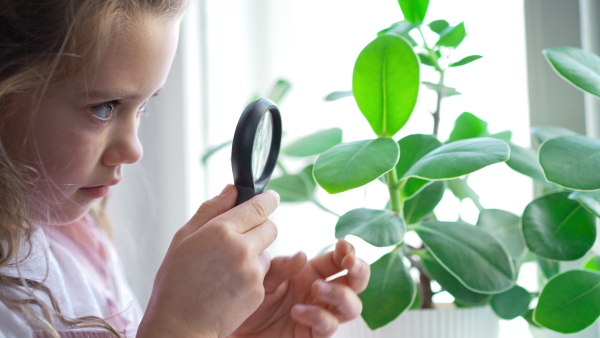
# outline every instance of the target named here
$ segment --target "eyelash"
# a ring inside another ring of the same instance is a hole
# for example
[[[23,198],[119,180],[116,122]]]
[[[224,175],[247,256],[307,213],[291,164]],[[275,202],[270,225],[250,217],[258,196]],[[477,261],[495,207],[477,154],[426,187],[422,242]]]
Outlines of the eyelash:
[[[106,102],[93,106],[89,108],[91,113],[93,117],[104,123],[110,122],[112,120],[112,116],[115,110],[120,103],[118,100],[114,100],[112,101]],[[138,116],[147,112],[147,107],[148,101],[145,101],[138,109]],[[99,116],[98,113],[104,113],[108,108],[108,114],[105,116]]]

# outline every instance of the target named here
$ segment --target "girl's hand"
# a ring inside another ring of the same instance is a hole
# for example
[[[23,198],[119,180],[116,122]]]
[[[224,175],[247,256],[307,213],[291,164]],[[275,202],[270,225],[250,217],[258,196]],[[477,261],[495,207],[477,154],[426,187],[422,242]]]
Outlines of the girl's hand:
[[[370,274],[370,266],[363,261],[355,257],[354,249],[351,244],[342,239],[337,242],[335,250],[317,257],[307,263],[304,253],[299,253],[289,258],[274,258],[271,264],[271,268],[264,281],[266,295],[263,303],[255,313],[234,333],[231,337],[278,337],[313,338],[330,337],[337,329],[339,324],[353,319],[359,316],[362,310],[362,304],[357,295],[366,288]],[[347,269],[347,274],[329,281],[324,281],[333,275]]]
[[[266,218],[277,208],[279,199],[276,193],[265,192],[234,208],[237,192],[236,186],[228,185],[220,195],[204,203],[188,223],[177,232],[157,273],[151,298],[147,309],[139,328],[138,337],[223,337],[228,335],[253,313],[263,301],[265,292],[263,283],[270,266],[270,259],[264,251],[276,238],[277,230],[274,224]]]

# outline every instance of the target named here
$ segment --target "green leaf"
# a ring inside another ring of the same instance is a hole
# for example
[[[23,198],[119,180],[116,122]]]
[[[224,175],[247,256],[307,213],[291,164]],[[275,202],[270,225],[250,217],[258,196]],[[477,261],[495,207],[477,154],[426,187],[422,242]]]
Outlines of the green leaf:
[[[353,93],[359,108],[371,126],[376,135],[380,137],[392,137],[406,124],[416,104],[420,80],[420,66],[419,61],[411,45],[402,38],[391,35],[381,35],[374,40],[362,50],[355,63],[353,75]]]
[[[429,23],[429,25],[430,29],[434,32],[438,34],[441,34],[445,29],[449,27],[449,23],[445,20],[436,20]]]
[[[488,135],[490,137],[505,141],[507,142],[511,140],[512,136],[512,132],[510,131],[502,131],[500,132]]]
[[[287,94],[291,88],[291,84],[287,81],[282,79],[279,79],[274,85],[270,92],[268,96],[271,100],[277,104],[280,104],[283,99]]]
[[[539,144],[541,144],[547,140],[553,138],[561,136],[578,135],[578,134],[568,129],[560,127],[552,126],[539,126],[531,128],[531,132],[534,137]]]
[[[418,57],[419,57],[421,63],[428,66],[435,67],[435,63],[432,58],[428,55],[423,53],[418,53]]]
[[[520,217],[506,211],[498,209],[485,209],[480,212],[477,224],[480,227],[496,236],[507,249],[513,259],[519,259],[523,257],[526,251],[525,243],[521,231],[521,226]]]
[[[587,260],[586,263],[583,265],[583,269],[590,270],[600,271],[600,256],[594,256]]]
[[[456,26],[446,28],[445,30],[440,33],[440,39],[437,41],[436,46],[445,46],[455,48],[459,46],[466,36],[466,32],[464,22],[462,22]]]
[[[405,202],[403,210],[404,212],[404,217],[407,224],[413,224],[418,222],[426,216],[430,214],[442,199],[445,189],[445,184],[440,180],[429,185],[423,189],[417,194]]]
[[[398,1],[405,19],[410,22],[416,23],[420,23],[424,20],[427,10],[429,4],[429,0],[400,0]]]
[[[426,86],[428,88],[439,93],[444,97],[448,97],[460,95],[462,94],[459,92],[454,88],[441,85],[425,81],[421,83]]]
[[[600,217],[600,191],[575,191],[570,193],[569,198],[578,202],[583,206],[590,212],[596,216],[596,217]]]
[[[398,177],[403,177],[406,172],[416,163],[427,154],[443,145],[435,136],[424,134],[413,134],[405,137],[398,141],[401,155],[399,160],[396,166],[396,170]]]
[[[367,140],[338,144],[320,155],[316,161],[313,174],[318,184],[331,194],[338,193],[362,186],[376,179],[395,167],[399,157],[399,148],[397,143],[393,139],[387,138],[380,138],[372,140]]]
[[[459,61],[455,62],[450,64],[449,67],[457,67],[465,65],[482,58],[482,56],[480,55],[471,55],[466,57],[465,57]]]
[[[476,293],[467,288],[438,262],[429,252],[426,251],[420,255],[422,263],[429,276],[434,280],[439,283],[442,288],[447,291],[460,301],[470,304],[477,304],[482,302],[489,298],[489,294]]]
[[[416,177],[431,180],[442,180],[455,178],[466,175],[492,164],[505,161],[509,158],[509,146],[504,142],[496,139],[488,138],[474,138],[472,139],[462,140],[443,145],[425,155],[406,172],[402,177]]]
[[[325,100],[328,101],[334,101],[347,97],[352,97],[353,95],[352,91],[351,90],[349,91],[336,91],[329,94],[325,97]]]
[[[592,247],[596,238],[595,218],[577,202],[568,198],[570,192],[561,192],[541,196],[530,203],[524,210],[522,221],[522,228],[526,244],[531,251],[541,257],[553,260],[575,260],[583,257]]]
[[[317,155],[342,142],[342,130],[337,127],[316,132],[300,139],[283,149],[283,153],[289,156],[302,157]]]
[[[570,84],[584,92],[600,97],[600,57],[590,52],[585,51],[579,48],[571,47],[548,48],[542,51],[547,60],[554,70],[559,75]]]
[[[511,260],[506,250],[495,237],[483,230],[463,222],[452,222],[428,221],[410,228],[414,229],[436,259],[441,264],[468,289],[480,293],[498,293],[508,290],[514,285],[515,271]]]
[[[407,36],[410,31],[420,25],[416,24],[406,21],[401,21],[393,24],[388,28],[382,31],[381,33],[386,34],[399,36],[403,37]]]
[[[389,210],[379,210],[360,208],[349,211],[338,219],[335,230],[335,234],[336,238],[341,238],[347,235],[354,235],[359,237],[372,245],[379,247],[389,246],[398,244],[403,240],[406,229],[405,221],[396,213]]]
[[[296,175],[286,175],[270,180],[264,190],[275,190],[280,196],[281,202],[303,202],[312,200],[316,188],[316,184],[312,175],[313,169],[313,165],[309,165]]]
[[[563,333],[574,333],[582,330],[594,323],[600,315],[600,273],[589,270],[572,270],[556,276],[549,281],[541,292],[538,303],[533,316],[534,321],[548,329]]]
[[[370,328],[374,330],[383,326],[392,321],[409,308],[415,299],[416,291],[416,286],[408,270],[402,260],[403,256],[396,250],[383,256],[371,265],[371,276],[366,290],[359,295],[363,305],[362,317]]]
[[[538,161],[538,154],[533,150],[522,147],[509,142],[508,144],[511,151],[509,160],[505,162],[510,168],[539,182],[546,183],[547,182]]]
[[[541,326],[533,321],[533,314],[534,310],[533,309],[529,309],[523,314],[522,315],[523,319],[525,319],[528,323],[534,327],[539,328],[541,328]]]
[[[213,147],[206,151],[202,157],[201,162],[204,165],[206,165],[209,159],[216,153],[224,148],[229,146],[232,144],[232,140],[228,140],[214,147]]]
[[[405,200],[409,199],[420,192],[429,185],[433,183],[433,181],[425,180],[418,178],[411,177],[407,179],[401,192],[401,194]]]
[[[558,274],[560,271],[560,263],[557,261],[548,260],[541,257],[537,257],[537,260],[540,268],[546,279],[550,279],[554,276]]]
[[[487,127],[488,123],[469,112],[464,112],[455,120],[455,124],[449,138],[449,142],[471,138],[481,137],[487,134]]]
[[[490,303],[493,310],[500,318],[507,320],[513,319],[523,314],[527,311],[532,298],[529,292],[520,286],[516,285],[511,289],[493,296]]]
[[[600,176],[596,171],[600,166],[600,140],[595,139],[583,136],[562,136],[545,141],[541,146],[539,153],[539,160],[547,180],[567,188],[579,190],[595,190],[600,189]]]

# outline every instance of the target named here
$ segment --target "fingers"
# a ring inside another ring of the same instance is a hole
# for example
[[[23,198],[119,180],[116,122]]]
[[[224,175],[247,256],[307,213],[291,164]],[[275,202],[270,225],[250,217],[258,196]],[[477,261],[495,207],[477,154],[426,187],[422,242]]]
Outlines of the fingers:
[[[344,258],[349,255],[354,257],[354,247],[349,243],[343,239],[340,239],[336,244],[336,246],[334,250],[318,256],[311,260],[315,269],[322,279],[324,279],[341,271],[346,269],[342,267],[342,262]]]
[[[336,332],[339,325],[339,321],[333,314],[321,307],[313,305],[297,304],[292,308],[291,315],[296,322],[302,325],[295,336],[304,337],[320,338],[331,337]]]
[[[288,280],[302,270],[306,264],[307,260],[306,253],[300,252],[290,257],[277,257],[272,260],[269,272],[265,277],[264,284],[266,294],[277,291],[275,290],[284,282]]]
[[[332,280],[332,282],[338,283],[349,286],[353,290],[357,293],[363,292],[366,288],[368,284],[370,277],[370,266],[366,262],[359,258],[353,257],[353,264],[344,262],[343,261],[342,266],[348,270],[348,273],[345,275]]]
[[[275,191],[270,190],[256,196],[248,201],[241,204],[232,209],[231,212],[224,213],[216,218],[230,225],[233,230],[239,233],[245,233],[264,222],[270,214],[274,212],[279,203],[279,196]]]
[[[326,282],[321,280],[313,283],[311,292],[315,297],[317,301],[323,304],[336,316],[340,323],[352,320],[359,316],[362,310],[362,303],[358,295],[349,287],[341,284]]]
[[[365,289],[368,283],[370,275],[370,268],[367,263],[360,259],[356,258],[354,247],[348,242],[341,238],[336,244],[335,250],[319,256],[312,260],[311,262],[315,270],[321,279],[326,279],[335,274],[344,270],[349,270],[346,275],[336,278],[335,282],[346,285],[356,292],[360,293]]]
[[[248,245],[254,252],[261,252],[267,249],[275,240],[277,236],[278,232],[276,225],[271,221],[267,219],[261,224],[251,229],[241,236],[244,236],[244,240]]]

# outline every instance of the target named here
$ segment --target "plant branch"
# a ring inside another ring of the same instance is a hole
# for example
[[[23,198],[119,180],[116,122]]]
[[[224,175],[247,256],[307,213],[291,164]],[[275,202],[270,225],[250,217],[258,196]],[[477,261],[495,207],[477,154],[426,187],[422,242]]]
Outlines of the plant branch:
[[[434,122],[433,135],[437,137],[439,132],[439,128],[441,111],[441,105],[442,101],[445,96],[444,88],[444,83],[445,71],[440,69],[438,71],[440,75],[438,86],[439,86],[436,91],[437,95],[436,108],[433,114],[432,114]]]
[[[391,170],[386,174],[387,183],[390,196],[390,205],[392,211],[402,215],[403,209],[403,204],[401,199],[400,190],[401,190],[398,184],[398,178],[395,168]]]
[[[425,273],[425,269],[420,261],[416,261],[412,256],[413,252],[408,252],[404,254],[410,262],[412,266],[416,268],[419,272],[419,276],[420,284],[422,295],[422,303],[421,308],[428,309],[433,308],[433,302],[432,298],[434,294],[431,288],[431,280],[427,274]]]

